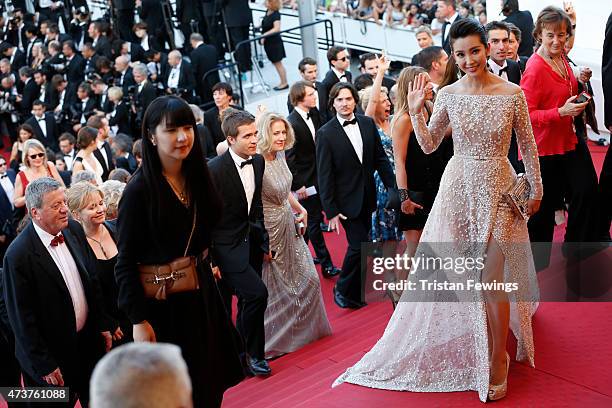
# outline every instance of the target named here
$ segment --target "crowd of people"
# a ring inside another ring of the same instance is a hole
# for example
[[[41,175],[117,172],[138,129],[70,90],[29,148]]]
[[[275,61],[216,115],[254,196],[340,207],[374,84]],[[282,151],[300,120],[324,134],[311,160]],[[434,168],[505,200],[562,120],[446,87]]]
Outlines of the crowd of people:
[[[0,133],[12,142],[0,159],[0,245],[3,257],[0,292],[0,386],[68,386],[70,391],[68,406],[120,406],[123,399],[149,406],[165,406],[164,389],[178,402],[190,394],[196,407],[221,407],[224,392],[248,376],[269,376],[269,361],[333,333],[323,301],[320,277],[336,280],[332,296],[337,307],[356,310],[366,306],[362,243],[377,242],[389,257],[400,249],[411,256],[433,242],[482,243],[471,255],[487,255],[482,281],[516,281],[523,285],[518,304],[499,291],[476,293],[470,303],[399,302],[410,293],[387,291],[396,310],[383,337],[366,356],[337,380],[378,388],[417,391],[476,390],[483,401],[503,398],[507,391],[506,336],[510,328],[518,340],[517,358],[533,365],[535,353],[530,320],[537,306],[536,270],[546,267],[550,256],[533,257],[529,246],[515,243],[552,242],[556,212],[568,210],[566,242],[610,241],[610,153],[599,181],[587,147],[586,134],[595,102],[576,100],[583,91],[590,92],[591,69],[574,67],[568,55],[577,24],[574,8],[545,7],[535,21],[512,0],[504,2],[505,20],[483,24],[468,12],[482,2],[421,1],[410,23],[401,1],[392,0],[386,18],[418,26],[415,36],[421,50],[396,78],[389,75],[390,60],[383,54],[367,53],[359,55],[359,73],[351,73],[351,50],[335,45],[327,51],[328,70],[319,82],[319,63],[307,56],[297,64],[301,79],[289,86],[277,40],[267,36],[263,44],[281,79],[278,89],[289,88],[287,114],[260,107],[252,113],[242,108],[231,85],[205,75],[219,57],[212,19],[201,31],[184,17],[206,15],[171,1],[167,33],[147,21],[149,2],[139,0],[124,8],[116,1],[110,21],[100,10],[76,4],[68,23],[63,4],[40,2],[33,14],[28,3],[4,16],[0,66],[3,90]],[[527,206],[528,222],[500,198],[516,181],[517,173],[525,173],[531,189]],[[333,264],[323,233],[346,233],[347,248],[341,268]],[[130,385],[143,384],[160,369],[167,373],[151,396],[133,395]],[[279,2],[269,0],[264,33],[279,31]],[[439,28],[443,46],[433,45],[434,27],[423,24],[430,10],[444,19]],[[225,21],[233,45],[244,39],[245,21]],[[241,69],[249,70],[250,48],[235,51]],[[173,344],[149,347],[142,342]]]

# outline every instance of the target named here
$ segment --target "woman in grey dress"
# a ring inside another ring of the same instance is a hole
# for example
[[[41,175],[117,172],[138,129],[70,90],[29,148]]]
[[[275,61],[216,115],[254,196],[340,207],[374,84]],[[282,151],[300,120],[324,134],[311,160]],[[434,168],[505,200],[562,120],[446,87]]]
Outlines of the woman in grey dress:
[[[294,139],[293,131],[289,123],[281,115],[269,112],[262,114],[258,119],[257,127],[259,135],[258,150],[267,161],[263,179],[262,196],[265,226],[269,234],[270,248],[274,253],[272,261],[264,263],[262,277],[269,293],[265,319],[266,358],[273,358],[294,351],[307,344],[332,333],[322,298],[319,278],[307,245],[302,237],[307,220],[307,213],[290,191],[292,179],[292,175],[286,163],[284,151],[292,146]]]

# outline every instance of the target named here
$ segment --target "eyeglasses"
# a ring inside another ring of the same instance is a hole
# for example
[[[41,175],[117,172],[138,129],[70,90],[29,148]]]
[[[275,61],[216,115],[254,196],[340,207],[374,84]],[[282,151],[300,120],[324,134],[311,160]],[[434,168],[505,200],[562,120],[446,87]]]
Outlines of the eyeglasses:
[[[43,158],[47,155],[44,153],[37,153],[39,154],[35,154],[29,155],[29,158],[33,160],[34,159],[39,158]]]

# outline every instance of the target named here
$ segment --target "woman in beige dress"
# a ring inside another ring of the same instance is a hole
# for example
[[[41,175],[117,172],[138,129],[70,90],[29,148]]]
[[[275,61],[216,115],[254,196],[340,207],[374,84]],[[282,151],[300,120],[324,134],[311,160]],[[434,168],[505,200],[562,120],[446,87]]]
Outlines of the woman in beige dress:
[[[319,278],[308,247],[302,237],[307,223],[307,213],[290,191],[292,179],[292,175],[286,163],[284,151],[292,146],[294,140],[293,129],[283,116],[271,112],[262,114],[258,119],[257,125],[259,136],[258,149],[266,161],[262,190],[262,197],[265,226],[269,234],[270,248],[274,255],[272,261],[264,263],[262,278],[268,290],[268,304],[265,314],[265,350],[266,358],[273,358],[296,350],[307,344],[332,333],[323,302]]]

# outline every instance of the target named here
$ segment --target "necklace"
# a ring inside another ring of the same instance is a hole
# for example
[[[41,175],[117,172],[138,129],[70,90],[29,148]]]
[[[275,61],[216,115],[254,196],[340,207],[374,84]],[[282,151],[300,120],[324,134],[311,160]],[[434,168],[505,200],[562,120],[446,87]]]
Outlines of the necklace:
[[[569,84],[570,97],[571,96],[573,95],[573,88],[571,79],[567,70],[567,68],[564,62],[563,61],[563,57],[561,57],[561,63],[563,67],[563,70],[559,67],[557,63],[551,56],[546,53],[546,57],[550,60],[556,69],[556,70],[563,79],[565,81]]]
[[[103,227],[101,235],[100,240],[96,240],[96,239],[88,235],[86,237],[91,240],[98,244],[102,252],[104,257],[108,260],[109,258],[106,252],[105,251],[104,247],[101,242],[104,234],[104,229]]]
[[[164,176],[168,182],[171,187],[173,191],[177,196],[182,204],[186,207],[188,207],[188,198],[185,192],[185,189],[179,190],[165,174],[164,175]]]

